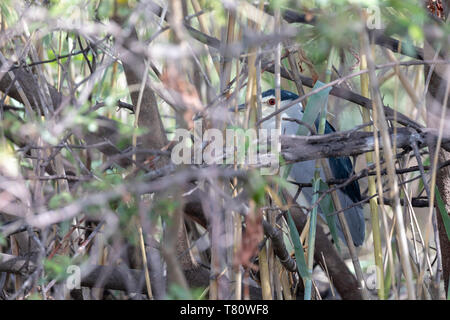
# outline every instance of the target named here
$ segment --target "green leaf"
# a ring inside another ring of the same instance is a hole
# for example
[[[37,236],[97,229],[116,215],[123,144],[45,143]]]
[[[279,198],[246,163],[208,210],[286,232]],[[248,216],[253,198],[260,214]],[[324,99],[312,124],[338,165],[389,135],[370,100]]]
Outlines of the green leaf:
[[[435,191],[436,200],[439,210],[439,211],[441,214],[444,225],[447,235],[448,239],[450,240],[450,218],[447,211],[445,207],[445,204],[440,195],[438,188],[436,186]]]
[[[52,260],[45,259],[43,263],[44,267],[46,273],[50,279],[54,279],[58,281],[60,281],[67,278],[68,274],[66,273],[67,267],[74,264],[74,263],[72,259],[70,257],[66,256],[59,255],[55,255]]]
[[[251,198],[259,205],[263,205],[265,201],[266,187],[267,183],[263,177],[257,173],[256,172],[252,172],[249,177],[249,181],[248,185]]]
[[[322,110],[326,110],[326,106],[328,102],[328,97],[332,87],[330,87],[316,93],[309,98],[303,116],[302,121],[314,125],[315,121]],[[308,270],[302,245],[300,242],[300,238],[291,215],[288,210],[288,224],[292,240],[294,244],[295,254],[296,259],[299,272],[303,279],[307,280],[311,278]],[[298,136],[303,135],[307,135],[309,132],[307,128],[300,125],[297,134]],[[283,175],[285,180],[289,175],[291,165],[288,165]],[[317,81],[313,89],[313,90],[321,87],[325,85],[323,82]],[[326,206],[325,201],[323,206]]]
[[[322,108],[322,106],[328,103],[329,92],[331,91],[332,87],[329,87],[309,97],[308,102],[305,108],[303,117],[302,121],[307,123],[313,125],[319,114]],[[298,129],[297,135],[307,135],[310,131],[304,126],[299,126],[299,131]],[[319,81],[317,81],[313,89],[314,90],[324,86],[326,84]]]
[[[391,288],[392,284],[391,279],[391,272],[396,272],[394,271],[396,270],[392,271],[390,267],[390,263],[388,263],[387,266],[385,274],[384,283],[385,292],[384,293],[384,297],[389,297],[389,296],[391,292]],[[395,258],[396,255],[396,241],[392,240],[391,243],[392,253]]]
[[[447,296],[447,300],[449,300],[450,302],[450,281],[449,279],[448,289]]]
[[[73,199],[72,195],[68,192],[62,192],[60,193],[55,195],[49,200],[49,204],[48,205],[50,209],[56,209],[63,206],[68,204],[73,201]]]
[[[194,296],[199,297],[201,293],[202,290],[197,288],[193,289],[192,293],[189,289],[187,290],[180,286],[180,285],[174,283],[169,286],[168,295],[168,299],[171,300],[192,300]]]
[[[304,110],[304,115],[303,113],[302,121],[312,125],[313,126],[322,108],[322,106],[328,104],[328,100],[329,92],[333,88],[329,87],[309,97],[308,102]],[[304,126],[300,126],[297,132],[297,136],[305,136],[309,134],[309,130]],[[285,180],[289,175],[292,165],[288,165],[284,173]],[[317,81],[313,89],[314,90],[321,87],[325,85],[323,82]]]
[[[27,298],[26,296],[26,300],[42,300],[42,298],[39,293],[34,293],[30,294]]]
[[[413,24],[414,25],[410,25],[408,30],[410,37],[416,41],[423,41],[423,37],[424,37],[422,29],[417,25]]]
[[[303,249],[303,247],[300,241],[300,237],[295,225],[294,221],[289,210],[288,211],[288,224],[291,237],[292,241],[293,241],[296,261],[297,266],[299,273],[304,280],[310,279],[305,257]]]
[[[320,208],[324,215],[328,226],[335,244],[340,253],[339,240],[337,235],[336,220],[336,216],[332,213],[336,210],[334,210],[334,206],[331,195],[328,193],[319,203]],[[329,188],[327,184],[320,179],[319,192],[321,193],[326,192]]]

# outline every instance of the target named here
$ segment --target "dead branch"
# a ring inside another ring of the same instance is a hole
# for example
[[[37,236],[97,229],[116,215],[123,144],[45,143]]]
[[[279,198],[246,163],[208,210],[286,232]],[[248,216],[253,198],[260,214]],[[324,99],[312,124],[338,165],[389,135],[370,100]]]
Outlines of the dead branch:
[[[374,150],[374,142],[373,133],[349,130],[351,131],[339,132],[323,135],[307,136],[281,136],[281,153],[283,157],[288,163],[323,158],[350,156],[357,155]],[[434,141],[437,137],[436,131],[429,129],[423,131],[419,133],[409,128],[397,128],[396,136],[391,132],[391,141],[395,140],[397,148],[410,148],[411,144],[411,137],[414,135],[419,135],[422,141],[419,145],[420,148],[427,146],[427,139]],[[445,150],[450,150],[450,138],[446,137],[443,141],[442,146]],[[383,148],[382,142],[379,149]]]

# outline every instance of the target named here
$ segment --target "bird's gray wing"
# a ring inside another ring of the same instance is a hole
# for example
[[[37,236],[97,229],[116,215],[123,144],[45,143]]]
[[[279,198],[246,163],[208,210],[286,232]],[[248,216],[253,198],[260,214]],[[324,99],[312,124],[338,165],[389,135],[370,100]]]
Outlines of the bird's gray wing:
[[[365,236],[365,224],[363,210],[362,206],[358,205],[343,211],[352,236],[353,241],[356,246],[360,246],[364,242]],[[307,161],[295,163],[292,165],[289,176],[289,180],[292,180],[296,182],[306,183],[311,182],[314,175],[315,165],[315,161]],[[353,200],[341,190],[337,191],[341,204],[342,208],[347,208],[354,204]],[[313,193],[313,189],[310,187],[302,189],[302,194],[310,206],[311,204]],[[338,236],[345,242],[345,239],[340,222],[336,218],[337,224]],[[325,181],[324,171],[321,168],[321,178]],[[319,208],[319,213],[326,222],[324,214]]]

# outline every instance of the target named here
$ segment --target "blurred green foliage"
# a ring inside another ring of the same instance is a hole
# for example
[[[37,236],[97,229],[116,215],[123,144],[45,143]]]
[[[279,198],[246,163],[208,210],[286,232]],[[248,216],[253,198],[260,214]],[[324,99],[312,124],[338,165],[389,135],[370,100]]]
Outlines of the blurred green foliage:
[[[75,264],[72,258],[68,256],[64,255],[56,255],[51,259],[45,259],[43,263],[47,278],[58,281],[61,281],[67,278],[70,275],[66,272],[68,267]]]

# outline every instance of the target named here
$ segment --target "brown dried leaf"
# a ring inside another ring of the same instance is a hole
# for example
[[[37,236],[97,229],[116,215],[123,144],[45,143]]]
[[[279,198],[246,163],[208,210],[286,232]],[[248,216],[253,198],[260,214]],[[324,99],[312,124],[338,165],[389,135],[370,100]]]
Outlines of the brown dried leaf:
[[[258,245],[263,238],[262,218],[262,214],[259,208],[258,213],[253,210],[247,215],[245,220],[246,226],[245,231],[242,236],[242,241],[241,250],[237,254],[235,261],[237,264],[241,264],[245,268],[250,268],[257,271],[257,267],[251,262],[252,257],[254,257],[258,252]]]

